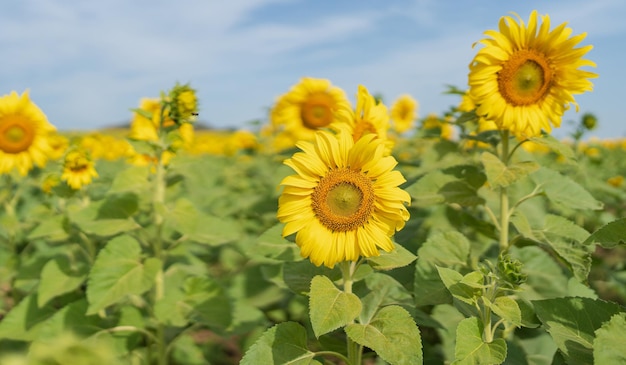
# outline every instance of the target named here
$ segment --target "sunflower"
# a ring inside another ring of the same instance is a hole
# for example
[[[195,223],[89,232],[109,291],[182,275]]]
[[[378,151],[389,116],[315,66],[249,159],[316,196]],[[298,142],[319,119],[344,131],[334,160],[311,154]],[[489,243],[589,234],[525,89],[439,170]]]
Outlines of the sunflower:
[[[515,19],[509,16],[501,17],[499,24],[499,31],[491,30],[484,32],[490,37],[479,41],[484,47],[479,50],[470,64],[469,81],[471,97],[478,106],[477,114],[495,122],[499,129],[509,130],[516,136],[529,137],[539,135],[542,129],[550,133],[552,126],[559,127],[563,113],[573,104],[579,110],[573,95],[592,90],[593,84],[587,79],[597,77],[597,74],[578,69],[584,66],[596,66],[593,62],[582,58],[593,46],[575,47],[586,37],[585,33],[571,37],[572,30],[564,23],[550,31],[550,16],[538,16],[537,11],[532,11],[527,27],[519,16]]]
[[[404,204],[410,202],[409,194],[397,187],[406,181],[400,172],[393,170],[397,163],[393,156],[383,156],[384,143],[373,134],[365,135],[355,142],[350,134],[343,130],[336,135],[326,131],[318,131],[315,136],[315,142],[300,141],[297,146],[302,149],[284,162],[297,173],[282,180],[284,190],[279,198],[278,219],[284,223],[283,237],[296,233],[296,243],[301,249],[301,256],[308,258],[317,266],[324,265],[332,268],[336,263],[357,260],[360,256],[369,257],[379,255],[379,248],[387,252],[394,250],[391,237],[396,231],[402,229],[410,216]]]
[[[272,124],[293,135],[295,140],[312,140],[317,130],[328,126],[337,119],[338,113],[342,110],[350,110],[350,105],[343,91],[339,88],[331,85],[330,80],[311,78],[302,78],[300,82],[292,87],[290,91],[279,98],[270,113]]]
[[[394,103],[391,108],[391,119],[393,123],[394,130],[398,133],[403,133],[412,128],[414,122],[417,118],[417,111],[418,105],[417,101],[407,94],[400,96]]]
[[[14,91],[7,95],[0,97],[0,174],[10,173],[13,169],[17,169],[20,174],[24,176],[36,165],[40,167],[45,165],[52,150],[49,141],[50,134],[55,131],[55,127],[49,123],[46,116],[37,105],[32,102],[27,91],[20,96]]]
[[[89,184],[92,182],[92,178],[99,177],[94,167],[94,162],[90,158],[86,151],[77,149],[73,149],[66,154],[64,162],[64,168],[60,179],[66,181],[71,188],[77,190],[84,186]]]
[[[387,132],[390,126],[388,108],[381,102],[377,103],[376,99],[369,92],[365,86],[359,85],[356,100],[356,107],[354,113],[350,110],[342,110],[339,114],[339,121],[332,124],[333,129],[337,130],[345,128],[351,133],[355,142],[359,140],[362,136],[369,134],[373,134],[385,144],[385,155],[389,155],[394,144],[392,140],[387,138]]]
[[[152,116],[150,119],[141,113],[137,112],[133,112],[133,118],[131,122],[130,129],[129,138],[137,140],[152,141],[158,141],[158,131],[162,112],[164,116],[163,127],[168,127],[172,126],[176,123],[166,115],[168,115],[168,111],[162,111],[162,103],[159,98],[142,98],[140,101],[139,109]]]

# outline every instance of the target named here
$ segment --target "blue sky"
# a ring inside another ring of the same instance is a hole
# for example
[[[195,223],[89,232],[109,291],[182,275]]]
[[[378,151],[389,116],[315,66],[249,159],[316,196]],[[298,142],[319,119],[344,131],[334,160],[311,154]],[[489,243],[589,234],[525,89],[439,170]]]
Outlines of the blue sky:
[[[133,0],[82,1],[48,0],[22,0],[4,3],[0,18],[0,94],[29,89],[32,98],[59,129],[94,129],[122,123],[130,119],[129,109],[137,106],[141,97],[155,97],[178,82],[189,83],[198,90],[202,120],[215,127],[246,127],[250,120],[267,118],[267,108],[303,76],[326,78],[343,89],[352,101],[360,83],[374,93],[381,93],[388,104],[401,94],[409,93],[420,102],[419,114],[440,113],[459,101],[456,97],[443,94],[448,84],[463,88],[467,86],[467,67],[475,52],[471,45],[482,38],[484,30],[497,29],[498,19],[514,10],[526,20],[533,9],[551,16],[553,27],[567,21],[574,34],[588,33],[582,45],[591,44],[595,47],[586,57],[597,63],[593,92],[577,96],[581,113],[568,112],[555,136],[564,136],[572,130],[567,121],[579,119],[583,112],[596,113],[601,127],[592,134],[602,138],[626,136],[621,96],[626,80],[621,56],[626,36],[626,3],[622,0],[596,0],[512,1],[490,0],[459,1],[447,0],[232,0],[183,0],[175,1]]]

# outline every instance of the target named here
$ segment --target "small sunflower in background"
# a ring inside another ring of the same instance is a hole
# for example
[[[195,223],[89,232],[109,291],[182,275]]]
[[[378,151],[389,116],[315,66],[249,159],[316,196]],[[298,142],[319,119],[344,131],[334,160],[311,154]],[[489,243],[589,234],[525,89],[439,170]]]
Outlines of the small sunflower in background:
[[[339,116],[340,120],[332,125],[334,129],[346,128],[353,137],[354,143],[367,134],[373,134],[384,143],[385,149],[385,155],[390,155],[394,142],[386,136],[390,126],[388,108],[381,102],[377,102],[374,96],[370,94],[367,88],[363,85],[359,85],[356,97],[356,106],[354,111],[348,110],[341,111]]]
[[[81,189],[82,187],[91,183],[93,178],[99,177],[95,169],[94,162],[85,150],[75,148],[70,150],[65,156],[63,168],[63,172],[60,179],[67,182],[67,183],[72,189],[77,190]]]
[[[579,110],[573,95],[592,90],[593,86],[589,79],[598,76],[594,73],[578,69],[585,66],[595,67],[595,63],[582,58],[593,46],[575,47],[586,37],[585,33],[571,37],[572,30],[564,23],[550,31],[550,16],[538,16],[537,11],[532,11],[527,26],[517,14],[517,19],[507,16],[500,18],[499,31],[493,30],[486,31],[485,35],[490,37],[479,41],[484,47],[479,50],[470,64],[469,81],[471,97],[477,105],[477,114],[495,122],[499,129],[508,130],[514,135],[522,137],[538,136],[542,130],[550,133],[552,126],[559,128],[563,113],[573,104]]]
[[[317,130],[327,127],[337,120],[339,111],[349,111],[351,106],[342,89],[332,85],[330,80],[304,77],[299,83],[293,86],[289,92],[279,97],[270,113],[271,122],[278,131],[282,130],[293,136],[294,140],[313,140]]]
[[[409,194],[397,187],[406,181],[399,171],[393,170],[397,163],[393,156],[384,156],[384,142],[373,134],[368,134],[355,141],[346,130],[341,130],[337,135],[324,131],[316,132],[315,142],[300,141],[296,146],[302,150],[284,162],[297,173],[282,180],[281,184],[284,188],[279,200],[278,219],[284,223],[283,237],[296,233],[296,243],[301,249],[301,255],[317,266],[324,265],[331,268],[339,262],[357,260],[361,257],[379,256],[379,249],[389,252],[395,249],[391,237],[396,231],[402,229],[409,218],[409,213],[405,205],[411,202]]]
[[[10,94],[0,97],[0,174],[6,174],[15,169],[24,177],[34,166],[44,167],[52,150],[49,139],[51,134],[56,130],[39,107],[30,99],[28,91],[19,95],[14,90]]]
[[[415,120],[418,118],[417,109],[418,111],[418,103],[411,95],[405,94],[398,97],[392,105],[390,113],[393,125],[393,129],[398,133],[401,134],[413,128]]]

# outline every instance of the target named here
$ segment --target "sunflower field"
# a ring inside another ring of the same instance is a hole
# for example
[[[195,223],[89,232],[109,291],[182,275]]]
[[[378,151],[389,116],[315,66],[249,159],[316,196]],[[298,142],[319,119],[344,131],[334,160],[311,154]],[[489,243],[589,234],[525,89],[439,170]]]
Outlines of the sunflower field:
[[[176,365],[225,364],[621,364],[626,362],[626,181],[626,140],[596,140],[584,138],[599,123],[591,113],[583,114],[571,137],[561,141],[550,135],[570,106],[579,107],[573,96],[592,90],[593,62],[584,58],[592,46],[579,46],[585,35],[576,35],[564,24],[551,29],[549,16],[532,12],[527,21],[515,16],[502,16],[497,30],[487,30],[469,67],[468,89],[449,89],[452,108],[437,115],[420,116],[418,101],[406,94],[389,103],[359,85],[354,106],[345,91],[325,79],[304,77],[276,99],[266,120],[247,130],[215,130],[198,128],[203,111],[191,84],[177,84],[157,97],[140,100],[128,128],[76,133],[58,131],[27,93],[12,91],[0,98],[0,365],[137,364]]]

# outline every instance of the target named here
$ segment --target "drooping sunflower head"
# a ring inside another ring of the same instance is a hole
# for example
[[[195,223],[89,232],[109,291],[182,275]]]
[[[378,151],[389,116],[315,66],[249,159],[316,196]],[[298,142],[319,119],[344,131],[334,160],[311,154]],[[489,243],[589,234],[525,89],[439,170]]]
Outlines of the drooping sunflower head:
[[[394,130],[398,133],[404,133],[413,127],[413,123],[418,117],[417,113],[418,105],[417,101],[409,95],[405,94],[400,96],[394,103],[391,108],[391,118]]]
[[[56,127],[49,123],[47,118],[38,106],[32,102],[27,91],[20,96],[14,91],[7,95],[0,97],[0,174],[5,174],[16,168],[21,175],[25,175],[36,165],[40,167],[44,166],[52,149],[49,142],[49,137]]]
[[[570,37],[572,31],[565,22],[550,31],[550,19],[548,15],[540,16],[533,10],[527,26],[520,17],[505,16],[500,19],[499,30],[489,30],[484,33],[490,37],[479,41],[484,47],[479,50],[470,64],[469,80],[470,96],[477,105],[477,114],[495,122],[499,129],[509,130],[518,137],[527,137],[539,135],[543,129],[550,133],[552,126],[559,127],[563,113],[573,104],[579,110],[573,95],[592,90],[592,83],[588,80],[598,76],[594,73],[579,69],[585,66],[596,66],[593,62],[582,58],[593,46],[576,47],[586,37],[586,33]]]
[[[349,133],[343,130],[336,135],[326,131],[316,132],[314,143],[302,141],[297,146],[302,150],[284,162],[297,173],[282,180],[281,184],[284,188],[279,200],[278,217],[284,224],[283,237],[296,233],[296,242],[301,249],[301,255],[309,259],[317,266],[324,265],[332,268],[336,263],[357,260],[360,256],[369,257],[379,255],[379,249],[389,252],[395,248],[390,238],[396,231],[402,229],[409,216],[405,204],[411,202],[408,193],[397,187],[406,181],[399,171],[393,170],[397,163],[393,156],[384,156],[384,143],[373,134],[367,134],[355,142]]]
[[[162,112],[164,118],[163,123],[163,127],[170,127],[174,125],[174,121],[168,116],[167,110],[162,110],[162,101],[158,98],[141,98],[138,110],[134,111],[130,126],[129,138],[137,140],[152,141],[158,140],[158,132]]]
[[[273,125],[295,136],[296,140],[312,140],[316,131],[329,126],[333,122],[337,120],[338,113],[343,110],[350,110],[350,105],[342,89],[332,85],[328,79],[302,78],[300,82],[292,87],[290,91],[279,98],[270,113],[270,117]]]
[[[60,179],[66,181],[71,188],[77,190],[86,185],[90,184],[93,178],[98,177],[98,175],[95,169],[94,162],[90,157],[87,151],[75,148],[71,150],[66,154],[63,168],[63,172]]]
[[[168,100],[171,100],[171,108],[169,108],[169,117],[178,124],[193,122],[198,111],[198,104],[196,92],[189,84],[182,85],[177,83],[169,93]]]

